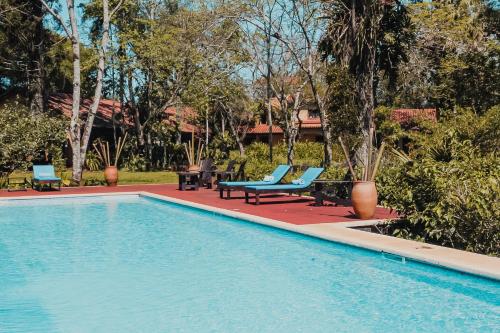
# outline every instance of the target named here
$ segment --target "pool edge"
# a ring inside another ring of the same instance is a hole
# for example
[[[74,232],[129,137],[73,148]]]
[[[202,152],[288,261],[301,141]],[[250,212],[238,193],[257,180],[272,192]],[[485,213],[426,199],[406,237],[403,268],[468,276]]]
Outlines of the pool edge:
[[[475,253],[398,238],[390,236],[369,233],[364,231],[349,228],[348,224],[337,225],[324,223],[304,225],[297,225],[281,221],[230,210],[213,207],[167,196],[144,191],[139,194],[145,197],[154,198],[204,210],[239,219],[306,235],[382,253],[388,253],[400,256],[416,261],[436,266],[500,281],[500,258],[497,258]]]

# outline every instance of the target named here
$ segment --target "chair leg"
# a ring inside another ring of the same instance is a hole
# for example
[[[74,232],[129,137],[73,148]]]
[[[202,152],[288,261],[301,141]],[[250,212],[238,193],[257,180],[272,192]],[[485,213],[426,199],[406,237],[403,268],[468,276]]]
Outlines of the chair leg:
[[[255,204],[258,205],[260,204],[260,195],[261,194],[257,193],[255,195]]]
[[[231,192],[228,188],[227,193],[227,199],[230,199],[231,197]]]
[[[220,199],[223,199],[223,192],[224,192],[223,188],[219,188],[219,195]]]
[[[245,192],[245,203],[249,203],[249,193],[247,192]]]

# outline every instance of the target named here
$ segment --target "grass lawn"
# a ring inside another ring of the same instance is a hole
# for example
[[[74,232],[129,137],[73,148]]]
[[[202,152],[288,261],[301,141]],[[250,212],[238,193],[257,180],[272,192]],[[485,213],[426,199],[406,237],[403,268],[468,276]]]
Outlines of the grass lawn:
[[[176,183],[178,181],[176,173],[171,171],[163,171],[141,172],[119,171],[119,184],[150,184],[157,183],[155,184]],[[94,171],[96,172],[85,171],[83,175],[84,180],[88,181],[95,180],[104,181],[104,176],[102,171]]]
[[[124,171],[119,171],[119,184],[154,184],[177,183],[177,176],[175,172],[169,171],[136,172]],[[84,183],[87,185],[99,185],[104,183],[104,178],[103,171],[84,171],[83,176]],[[16,172],[9,176],[12,177],[26,177],[30,179],[32,175],[31,173]],[[63,172],[62,176],[63,180],[70,179],[71,175],[71,171],[70,170]],[[60,172],[56,172],[58,176],[61,176]]]

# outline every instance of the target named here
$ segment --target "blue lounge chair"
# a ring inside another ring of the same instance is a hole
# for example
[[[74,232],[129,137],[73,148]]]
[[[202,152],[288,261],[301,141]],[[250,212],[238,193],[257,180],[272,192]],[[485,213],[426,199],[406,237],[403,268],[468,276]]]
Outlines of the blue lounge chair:
[[[230,198],[230,191],[240,191],[244,190],[246,186],[250,186],[273,185],[278,184],[285,176],[289,171],[291,167],[288,165],[279,165],[273,172],[271,175],[272,176],[272,180],[253,181],[221,182],[218,184],[220,196],[220,198],[224,198],[224,190],[228,191],[227,192],[227,198]]]
[[[43,184],[49,184],[49,187],[52,188],[52,184],[58,184],[59,191],[61,187],[61,179],[55,175],[54,167],[51,165],[33,165],[33,170],[32,189],[37,185],[39,191],[41,192]]]
[[[300,193],[307,192],[314,180],[318,178],[324,170],[324,168],[319,168],[309,167],[298,180],[292,183],[288,184],[267,185],[263,186],[247,186],[244,188],[245,194],[245,202],[249,204],[249,194],[254,192],[255,196],[255,203],[257,206],[260,202],[260,194],[277,193]]]

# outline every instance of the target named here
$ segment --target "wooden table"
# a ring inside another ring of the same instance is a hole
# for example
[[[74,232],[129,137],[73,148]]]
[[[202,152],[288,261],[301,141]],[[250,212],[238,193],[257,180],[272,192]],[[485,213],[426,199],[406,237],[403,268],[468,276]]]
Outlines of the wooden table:
[[[216,177],[215,184],[217,184],[221,181],[232,181],[237,172],[233,171],[214,171],[213,174],[215,174]]]
[[[320,206],[324,204],[324,200],[332,201],[338,197],[336,194],[332,195],[325,194],[325,190],[330,189],[336,189],[339,185],[349,186],[349,193],[352,187],[352,181],[328,180],[319,179],[314,181],[313,182],[314,186],[314,190],[313,195],[315,198],[315,205]]]
[[[19,191],[27,191],[27,179],[24,177],[12,177],[8,178],[7,183],[8,192]]]
[[[200,172],[191,172],[187,171],[185,172],[177,172],[179,180],[179,190],[184,191],[188,189],[198,190],[199,189],[200,177]]]

